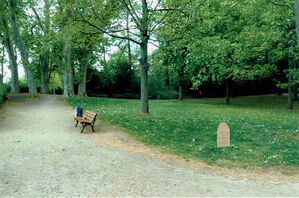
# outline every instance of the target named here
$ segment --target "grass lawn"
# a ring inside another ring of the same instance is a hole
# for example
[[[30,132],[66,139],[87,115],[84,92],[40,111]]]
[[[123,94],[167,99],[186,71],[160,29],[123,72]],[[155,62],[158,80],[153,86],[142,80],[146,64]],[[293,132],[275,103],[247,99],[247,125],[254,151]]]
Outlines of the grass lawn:
[[[209,99],[187,100],[181,102],[174,100],[150,100],[150,110],[151,114],[148,116],[140,116],[140,102],[137,100],[113,99],[105,98],[70,98],[66,100],[73,106],[81,106],[85,109],[100,113],[97,118],[123,128],[130,134],[146,144],[160,147],[162,151],[182,156],[187,159],[193,158],[200,159],[210,164],[227,167],[240,167],[244,168],[261,167],[279,167],[290,168],[298,171],[299,165],[299,102],[295,103],[294,110],[286,110],[287,102],[287,97],[283,96],[268,95],[266,96],[258,96],[240,97],[233,99],[231,105],[226,105],[223,98]],[[227,148],[217,148],[217,127],[223,121],[227,122],[231,130],[231,147]]]

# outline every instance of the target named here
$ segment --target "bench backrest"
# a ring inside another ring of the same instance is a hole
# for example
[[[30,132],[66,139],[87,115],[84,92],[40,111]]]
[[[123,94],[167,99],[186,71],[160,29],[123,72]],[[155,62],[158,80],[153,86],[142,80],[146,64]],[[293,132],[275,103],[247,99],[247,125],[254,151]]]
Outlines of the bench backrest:
[[[93,112],[86,110],[83,116],[83,118],[88,120],[92,122],[95,122],[97,114]]]

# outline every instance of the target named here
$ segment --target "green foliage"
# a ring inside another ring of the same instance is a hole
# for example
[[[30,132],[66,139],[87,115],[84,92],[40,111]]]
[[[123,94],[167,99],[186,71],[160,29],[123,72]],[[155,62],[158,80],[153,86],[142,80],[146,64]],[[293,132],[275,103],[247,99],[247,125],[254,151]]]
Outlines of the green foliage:
[[[28,92],[28,85],[27,81],[25,77],[21,78],[19,80],[20,91],[23,92]],[[5,86],[9,88],[11,84],[11,80],[9,78],[9,81],[5,83]]]
[[[156,99],[177,99],[178,97],[178,93],[173,87],[165,85],[165,80],[162,76],[160,77],[156,75],[151,75],[149,79],[149,98]]]
[[[168,0],[155,2],[148,4],[149,8],[148,19],[146,13],[142,13],[142,1],[130,0],[132,5],[127,8],[123,3],[128,1],[85,0],[55,1],[48,0],[28,1],[21,1],[17,0],[17,8],[20,30],[29,56],[30,66],[33,71],[36,85],[40,86],[41,67],[44,55],[49,55],[49,74],[53,74],[50,84],[52,90],[62,88],[62,74],[65,68],[64,46],[66,41],[72,42],[72,54],[71,59],[73,70],[73,81],[76,86],[83,81],[86,64],[89,70],[87,91],[89,96],[103,94],[115,97],[139,98],[140,89],[139,74],[137,63],[141,53],[136,44],[145,39],[141,35],[147,32],[151,42],[159,45],[158,49],[151,56],[149,71],[149,95],[153,98],[176,98],[178,86],[183,84],[183,90],[192,94],[191,87],[196,90],[211,86],[225,87],[225,82],[229,86],[239,85],[255,81],[273,79],[278,87],[285,88],[290,85],[296,85],[299,81],[298,65],[294,64],[291,69],[287,67],[291,56],[298,63],[298,50],[296,32],[296,23],[294,14],[289,8],[273,5],[267,0]],[[119,38],[131,38],[132,59],[133,65],[130,64],[126,55],[128,42]],[[1,15],[9,17],[9,11],[6,1],[1,1]],[[110,52],[112,44],[118,47],[118,53]],[[294,6],[295,1],[285,0],[290,6]],[[4,34],[0,20],[0,35]],[[160,12],[152,10],[157,9],[165,9]],[[286,81],[289,76],[290,82]],[[24,85],[23,90],[28,88]]]
[[[139,79],[137,76],[137,72],[134,68],[134,65],[130,64],[127,57],[123,54],[119,52],[115,52],[117,53],[111,54],[110,59],[104,63],[104,67],[100,72],[95,69],[90,69],[88,72],[88,79],[87,77],[88,86],[87,88],[89,92],[88,94],[107,94],[112,97],[121,98],[139,98]]]
[[[219,166],[252,168],[257,167],[270,167],[299,168],[299,129],[297,123],[299,123],[298,111],[299,103],[295,104],[297,110],[291,111],[286,110],[284,104],[288,99],[284,96],[260,96],[256,97],[242,97],[233,99],[231,105],[225,105],[222,98],[214,99],[188,100],[184,102],[159,100],[153,100],[149,102],[152,107],[152,111],[150,116],[140,116],[139,111],[139,101],[135,100],[126,100],[99,98],[71,98],[67,101],[74,106],[81,106],[86,109],[99,113],[99,117],[103,120],[117,126],[124,128],[126,131],[137,139],[149,145],[153,145],[160,148],[164,151],[179,155],[188,159],[193,158],[200,159],[208,163],[219,165]],[[216,142],[217,130],[218,125],[223,121],[227,122],[231,130],[231,147],[227,148],[217,148]]]
[[[27,92],[28,88],[28,84],[26,79],[25,78],[24,76],[23,78],[19,79],[19,84],[21,92]]]
[[[49,85],[49,88],[52,93],[55,93],[55,90],[59,89],[63,89],[63,81],[62,76],[55,72],[56,73],[52,73]]]
[[[4,100],[8,99],[7,90],[6,86],[4,85],[0,85],[0,104],[3,103]]]
[[[110,95],[112,96],[110,97],[114,98],[129,99],[138,99],[140,98],[139,94],[130,92],[126,92],[128,93],[116,94],[115,93]]]
[[[161,43],[159,48],[153,55],[153,64],[155,72],[169,70],[168,75],[173,76],[173,71],[177,71],[176,79],[179,79],[180,71],[188,80],[192,80],[193,88],[196,89],[205,83],[210,83],[222,85],[227,82],[232,82],[236,84],[243,84],[249,81],[272,78],[276,81],[283,82],[286,76],[292,75],[292,85],[297,84],[297,66],[290,70],[286,70],[288,65],[280,63],[284,62],[288,62],[290,55],[294,56],[298,51],[296,34],[295,29],[295,18],[293,12],[283,7],[279,7],[275,6],[268,1],[261,1],[257,0],[249,1],[222,0],[208,1],[197,0],[192,2],[186,1],[175,1],[169,0],[165,3],[184,11],[182,12],[172,12],[167,16],[163,25],[158,28],[158,39]],[[187,48],[187,56],[184,60],[184,52]],[[289,2],[291,6],[295,2]],[[282,71],[286,71],[286,75]],[[280,77],[284,74],[284,78]]]

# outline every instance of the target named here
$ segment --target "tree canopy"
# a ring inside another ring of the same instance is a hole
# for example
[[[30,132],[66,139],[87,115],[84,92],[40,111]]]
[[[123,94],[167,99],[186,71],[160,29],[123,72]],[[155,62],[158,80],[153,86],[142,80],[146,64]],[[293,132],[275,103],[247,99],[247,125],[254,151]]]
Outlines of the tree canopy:
[[[38,91],[43,94],[50,93],[60,93],[67,97],[92,95],[113,97],[122,95],[141,99],[141,113],[145,114],[149,113],[149,98],[166,98],[174,96],[183,101],[184,95],[203,96],[207,93],[222,90],[228,103],[235,92],[248,84],[258,85],[263,84],[268,85],[279,94],[284,91],[288,91],[289,99],[288,109],[292,109],[292,104],[297,98],[299,79],[298,57],[299,13],[299,2],[288,0],[191,0],[108,0],[73,0],[69,1],[53,0],[24,1],[18,0],[0,0],[1,17],[0,26],[0,66],[7,65],[11,73],[9,87],[12,94],[20,92],[18,65],[23,65],[30,96],[34,97]]]

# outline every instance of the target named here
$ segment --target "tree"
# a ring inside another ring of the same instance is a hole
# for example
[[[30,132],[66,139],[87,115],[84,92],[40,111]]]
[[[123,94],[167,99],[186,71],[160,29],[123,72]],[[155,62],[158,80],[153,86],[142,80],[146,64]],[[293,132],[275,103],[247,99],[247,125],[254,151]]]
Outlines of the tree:
[[[63,80],[61,75],[58,74],[60,73],[54,72],[53,71],[52,78],[50,80],[49,87],[49,91],[50,89],[51,93],[55,95],[55,91],[58,89],[63,89]]]
[[[293,102],[296,98],[297,96],[297,92],[298,76],[296,75],[299,69],[295,63],[295,55],[293,54],[293,50],[289,50],[289,53],[288,58],[289,56],[288,64],[289,66],[287,75],[288,79],[288,109],[293,109]],[[295,28],[297,36],[297,50],[298,52],[299,44],[299,0],[295,0],[295,5],[294,7],[293,2],[288,1],[281,3],[277,1],[273,0],[267,0],[272,4],[283,8],[287,8],[295,17],[296,24]]]
[[[234,75],[233,71],[236,66],[233,54],[237,44],[236,38],[241,29],[238,17],[240,14],[238,7],[241,2],[231,1],[214,1],[213,3],[207,2],[202,3],[199,11],[194,14],[191,12],[190,14],[195,22],[200,23],[195,25],[190,28],[191,30],[187,39],[191,40],[189,47],[191,52],[188,58],[190,65],[189,71],[193,76],[192,80],[193,82],[193,88],[196,89],[205,82],[214,83],[221,85],[225,84],[226,90],[226,103],[230,103],[230,89],[233,79],[238,75]],[[234,26],[230,25],[234,22]],[[195,9],[194,7],[191,11]]]
[[[25,69],[25,73],[28,84],[30,98],[36,96],[37,92],[35,82],[32,71],[30,67],[30,64],[28,54],[24,44],[23,39],[20,33],[19,27],[17,21],[17,8],[16,1],[14,0],[8,0],[9,7],[10,11],[10,21],[12,26],[14,38],[18,47],[20,52],[23,65]]]
[[[9,68],[11,71],[11,94],[16,94],[20,92],[20,88],[18,80],[18,66],[16,60],[15,51],[14,53],[13,44],[10,35],[7,16],[6,16],[4,11],[5,9],[5,8],[2,1],[1,4],[1,8],[2,6],[1,13],[1,20],[3,28],[3,44],[8,54],[9,60]],[[4,48],[3,51],[4,53]]]
[[[74,43],[78,45],[79,45],[75,51],[79,64],[78,75],[78,84],[79,82],[78,91],[78,96],[82,96],[86,97],[87,95],[86,91],[87,75],[87,68],[88,70],[90,56],[92,55],[94,46],[96,42],[97,41],[90,36],[86,35],[79,34],[81,35],[81,40],[79,41],[84,42],[80,45],[79,43]]]
[[[148,4],[147,0],[136,1],[132,0],[121,0],[119,1],[112,1],[109,3],[114,5],[114,8],[105,5],[112,10],[108,11],[112,14],[116,14],[120,16],[117,23],[110,26],[111,27],[105,28],[99,26],[86,18],[82,17],[76,20],[87,23],[101,33],[104,33],[112,37],[122,39],[128,40],[140,46],[140,59],[139,57],[141,82],[140,86],[141,104],[141,114],[149,114],[148,95],[148,71],[149,67],[148,56],[148,46],[150,38],[153,34],[154,30],[160,25],[169,11],[173,11],[175,9],[167,8],[163,8],[161,0],[158,0],[155,5],[154,1]],[[127,13],[129,13],[129,20],[131,24],[129,35],[130,36],[126,35],[128,27],[123,27],[122,23],[123,24],[127,24],[122,22],[126,20]],[[124,10],[119,12],[120,6],[123,6]],[[98,18],[93,9],[93,15]],[[116,34],[118,33],[124,33],[122,34]]]
[[[44,6],[43,10],[44,20],[42,20],[40,16],[34,7],[34,5],[30,5],[32,10],[35,15],[37,22],[43,34],[43,42],[41,48],[43,49],[40,55],[40,70],[41,76],[40,74],[41,88],[41,93],[46,95],[49,91],[49,64],[50,54],[49,56],[50,51],[50,47],[48,43],[49,39],[50,27],[50,13],[51,1],[47,0],[43,0]]]
[[[277,25],[268,19],[274,17],[272,11],[267,3],[258,1],[213,1],[213,3],[207,2],[203,2],[199,11],[194,14],[193,19],[199,21],[197,25],[193,26],[192,30],[187,37],[190,42],[189,46],[190,54],[188,57],[190,67],[187,68],[192,75],[193,88],[196,89],[204,83],[217,84],[225,87],[226,99],[226,103],[230,103],[231,88],[233,84],[242,84],[246,82],[255,81],[273,76],[278,72],[276,65],[278,49],[276,50],[280,35]],[[268,17],[260,17],[261,15]]]
[[[87,70],[90,64],[90,57],[92,56],[96,46],[102,43],[105,39],[103,38],[104,34],[96,34],[90,33],[93,29],[93,28],[86,24],[87,23],[78,22],[74,24],[73,37],[76,38],[73,42],[74,48],[74,55],[75,61],[77,60],[79,64],[78,70],[77,81],[79,83],[78,90],[78,96],[82,96],[86,97],[87,95],[86,89],[87,79]],[[108,21],[102,23],[103,26],[107,25]]]
[[[186,1],[179,2],[173,1],[168,1],[169,6],[179,8],[186,11],[184,12],[172,12],[168,14],[163,23],[158,30],[158,35],[157,39],[160,41],[159,52],[162,55],[159,57],[163,59],[163,64],[168,67],[167,73],[167,77],[169,74],[173,74],[177,80],[176,84],[179,88],[179,94],[178,99],[183,101],[183,89],[187,76],[186,70],[188,65],[188,58],[187,58],[190,53],[188,49],[188,45],[189,41],[186,37],[186,35],[190,34],[191,27],[194,22],[189,13],[187,13],[190,8],[190,4],[186,4]]]
[[[101,2],[85,1],[86,2],[78,1],[73,1],[72,4],[70,2],[66,3],[60,2],[59,6],[61,10],[62,16],[62,24],[63,30],[65,37],[63,38],[65,42],[64,53],[64,63],[65,67],[63,72],[64,74],[64,96],[74,96],[73,80],[72,76],[74,70],[74,73],[78,73],[77,77],[79,83],[78,90],[78,96],[87,96],[86,89],[86,82],[87,70],[89,62],[89,59],[93,52],[95,45],[99,43],[104,33],[96,34],[92,32],[93,28],[86,24],[81,21],[76,20],[78,17],[89,16],[89,13],[81,13],[75,12],[77,10],[84,9],[89,6],[89,2],[93,6],[101,6]],[[109,15],[105,15],[108,11],[101,13],[102,9],[92,13],[97,13],[96,17],[97,16],[108,17],[104,20],[98,20],[98,25],[101,27],[105,27],[110,21]],[[79,64],[78,72],[76,70],[73,66],[75,56]]]
[[[65,2],[59,1],[59,5],[58,9],[60,10],[59,14],[61,14],[61,26],[63,34],[64,45],[63,52],[63,75],[64,83],[63,81],[64,87],[63,96],[67,97],[71,97],[75,95],[73,81],[73,68],[72,49],[73,45],[72,36],[72,25],[73,21],[72,19],[74,6],[73,8],[72,2]]]
[[[4,81],[3,82],[4,76],[4,70],[5,56],[5,50],[3,46],[1,50],[0,48],[0,54],[1,54],[0,57],[0,62],[1,66],[0,67],[1,67],[0,72],[1,70],[0,79],[0,86],[3,85]],[[1,53],[2,52],[2,55]]]

